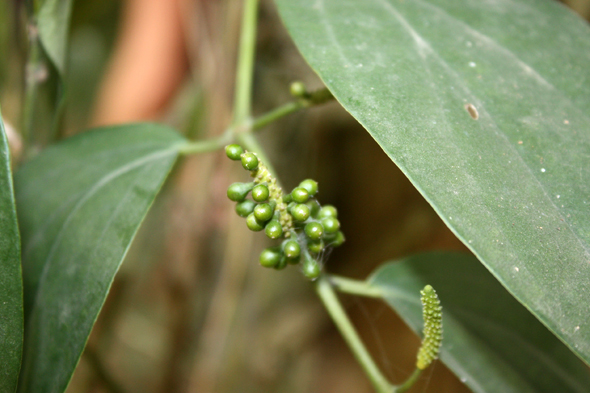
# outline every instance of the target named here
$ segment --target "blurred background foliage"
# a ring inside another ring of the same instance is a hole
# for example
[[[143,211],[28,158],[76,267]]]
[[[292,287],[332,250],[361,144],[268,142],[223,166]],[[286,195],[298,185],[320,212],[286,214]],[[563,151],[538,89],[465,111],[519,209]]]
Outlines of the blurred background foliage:
[[[372,392],[369,383],[313,293],[313,287],[293,268],[278,272],[258,267],[257,259],[268,240],[249,231],[224,195],[228,183],[246,180],[246,173],[219,153],[186,158],[176,168],[141,229],[116,280],[67,392]],[[38,105],[34,141],[37,147],[95,125],[130,121],[153,120],[170,124],[192,139],[218,135],[229,124],[241,3],[236,0],[87,0],[74,2],[68,68],[64,83],[66,103],[56,136],[48,135],[56,104],[57,79],[51,69]],[[257,134],[268,152],[282,182],[289,190],[304,178],[313,177],[320,183],[320,202],[337,205],[348,241],[325,260],[328,271],[363,279],[380,263],[424,250],[466,250],[368,134],[335,102],[286,117]],[[288,85],[302,79],[311,89],[323,86],[296,50],[281,23],[270,0],[262,0],[260,9],[253,113],[260,114],[290,100]],[[364,339],[389,379],[399,383],[412,371],[419,340],[383,302],[345,296],[345,305]],[[27,41],[23,0],[0,1],[0,102],[5,120],[18,130],[21,124]],[[469,391],[438,361],[413,388],[413,392],[458,392]],[[590,20],[590,0],[569,0],[565,3]]]

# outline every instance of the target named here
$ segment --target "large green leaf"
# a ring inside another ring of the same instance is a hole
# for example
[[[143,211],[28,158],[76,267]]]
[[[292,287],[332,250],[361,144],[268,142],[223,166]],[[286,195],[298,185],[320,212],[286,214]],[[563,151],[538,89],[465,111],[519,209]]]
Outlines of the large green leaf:
[[[276,0],[283,20],[305,58],[325,82],[336,98],[367,130],[432,205],[444,221],[492,273],[518,299],[574,351],[590,364],[590,141],[590,26],[555,1],[545,0],[310,0]]]
[[[63,77],[66,65],[68,36],[73,0],[44,0],[41,5],[37,14],[37,23],[40,39],[46,52],[60,74]]]
[[[47,149],[17,172],[15,178],[17,206],[22,233],[26,327],[23,366],[19,388],[23,392],[64,392],[77,364],[93,325],[108,293],[111,284],[136,232],[177,157],[178,146],[184,142],[177,134],[162,126],[147,124],[138,124],[100,129],[82,134]]]
[[[377,270],[368,281],[374,286],[380,288],[386,301],[395,309],[414,331],[422,332],[422,309],[419,292],[426,284],[432,285],[438,293],[443,307],[443,343],[440,358],[475,392],[561,393],[572,392],[588,392],[590,385],[590,373],[587,367],[503,288],[475,258],[467,254],[449,253],[417,255],[400,262],[387,264]]]
[[[10,163],[10,156],[3,121],[0,113],[0,392],[15,392],[21,363],[23,340],[23,297],[20,256],[20,240],[17,222]]]

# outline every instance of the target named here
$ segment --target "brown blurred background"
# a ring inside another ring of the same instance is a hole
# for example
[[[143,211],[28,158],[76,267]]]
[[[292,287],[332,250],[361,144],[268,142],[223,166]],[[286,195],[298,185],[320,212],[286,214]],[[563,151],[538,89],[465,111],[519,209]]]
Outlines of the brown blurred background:
[[[315,296],[312,285],[294,268],[279,272],[258,267],[258,253],[268,244],[264,236],[250,232],[224,195],[228,183],[247,179],[243,171],[218,152],[181,160],[142,227],[109,295],[68,392],[189,392],[193,393],[254,392],[340,392],[372,392],[371,386]],[[221,134],[230,121],[237,42],[241,17],[241,0],[87,0],[74,2],[66,91],[67,103],[58,137],[74,134],[90,126],[149,120],[170,124],[191,139],[212,137]],[[337,205],[348,242],[333,252],[326,264],[328,271],[363,280],[380,263],[421,251],[439,249],[466,250],[374,141],[336,102],[286,117],[258,134],[287,190],[309,176],[320,183],[320,202]],[[289,100],[288,85],[298,79],[314,89],[322,85],[302,59],[281,24],[271,1],[262,0],[260,8],[254,93],[255,114],[261,114]],[[343,296],[343,301],[360,333],[391,382],[401,382],[413,371],[419,338],[381,301]],[[0,53],[5,54],[0,62],[0,101],[7,123],[18,124],[21,113],[23,69],[26,45],[20,1],[0,2]],[[465,392],[469,391],[439,361],[422,375],[412,392]],[[586,18],[590,18],[590,0],[568,0],[569,5]],[[39,122],[48,121],[50,110],[40,108]]]

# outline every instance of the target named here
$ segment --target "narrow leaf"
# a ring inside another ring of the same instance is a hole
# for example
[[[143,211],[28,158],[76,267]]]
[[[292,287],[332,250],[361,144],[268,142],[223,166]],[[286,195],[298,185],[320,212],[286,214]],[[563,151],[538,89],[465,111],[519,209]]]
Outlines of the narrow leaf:
[[[62,77],[64,75],[66,66],[68,37],[72,7],[72,0],[44,0],[39,10],[37,17],[37,24],[40,38],[43,46],[49,57]]]
[[[435,253],[411,257],[399,262],[386,264],[377,270],[368,281],[375,287],[380,288],[387,303],[396,310],[414,331],[420,334],[422,330],[422,311],[419,292],[426,284],[432,285],[438,293],[443,309],[443,333],[441,360],[465,383],[475,392],[517,392],[522,393],[587,392],[590,385],[590,373],[584,363],[579,359],[505,290],[474,257],[466,254],[450,253]]]
[[[590,29],[587,23],[553,0],[505,0],[492,2],[477,0],[277,0],[281,16],[302,53],[343,106],[360,122],[438,212],[442,219],[504,286],[585,361],[590,364],[590,202]]]
[[[176,159],[182,139],[168,128],[150,124],[137,124],[95,130],[79,135],[47,149],[17,172],[15,177],[17,205],[22,232],[26,327],[23,367],[19,389],[23,392],[64,392],[71,377],[115,275],[141,223]]]
[[[17,222],[10,161],[10,155],[3,120],[0,112],[0,392],[15,392],[21,363],[23,340],[23,296],[20,253],[20,240]]]

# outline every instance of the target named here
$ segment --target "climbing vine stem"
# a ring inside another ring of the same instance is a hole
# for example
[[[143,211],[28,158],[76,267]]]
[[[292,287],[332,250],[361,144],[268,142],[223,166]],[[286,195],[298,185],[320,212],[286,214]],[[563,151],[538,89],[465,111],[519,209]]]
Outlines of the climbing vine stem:
[[[359,337],[354,327],[345,312],[327,276],[323,275],[317,280],[316,286],[316,290],[320,298],[337,327],[371,382],[376,392],[381,393],[390,393],[395,391],[395,387],[390,384],[380,371],[368,351]]]
[[[255,52],[258,0],[245,0],[244,5],[240,39],[239,55],[238,60],[236,76],[236,83],[234,101],[234,110],[233,125],[242,125],[246,123],[251,115],[251,101],[254,61]]]

